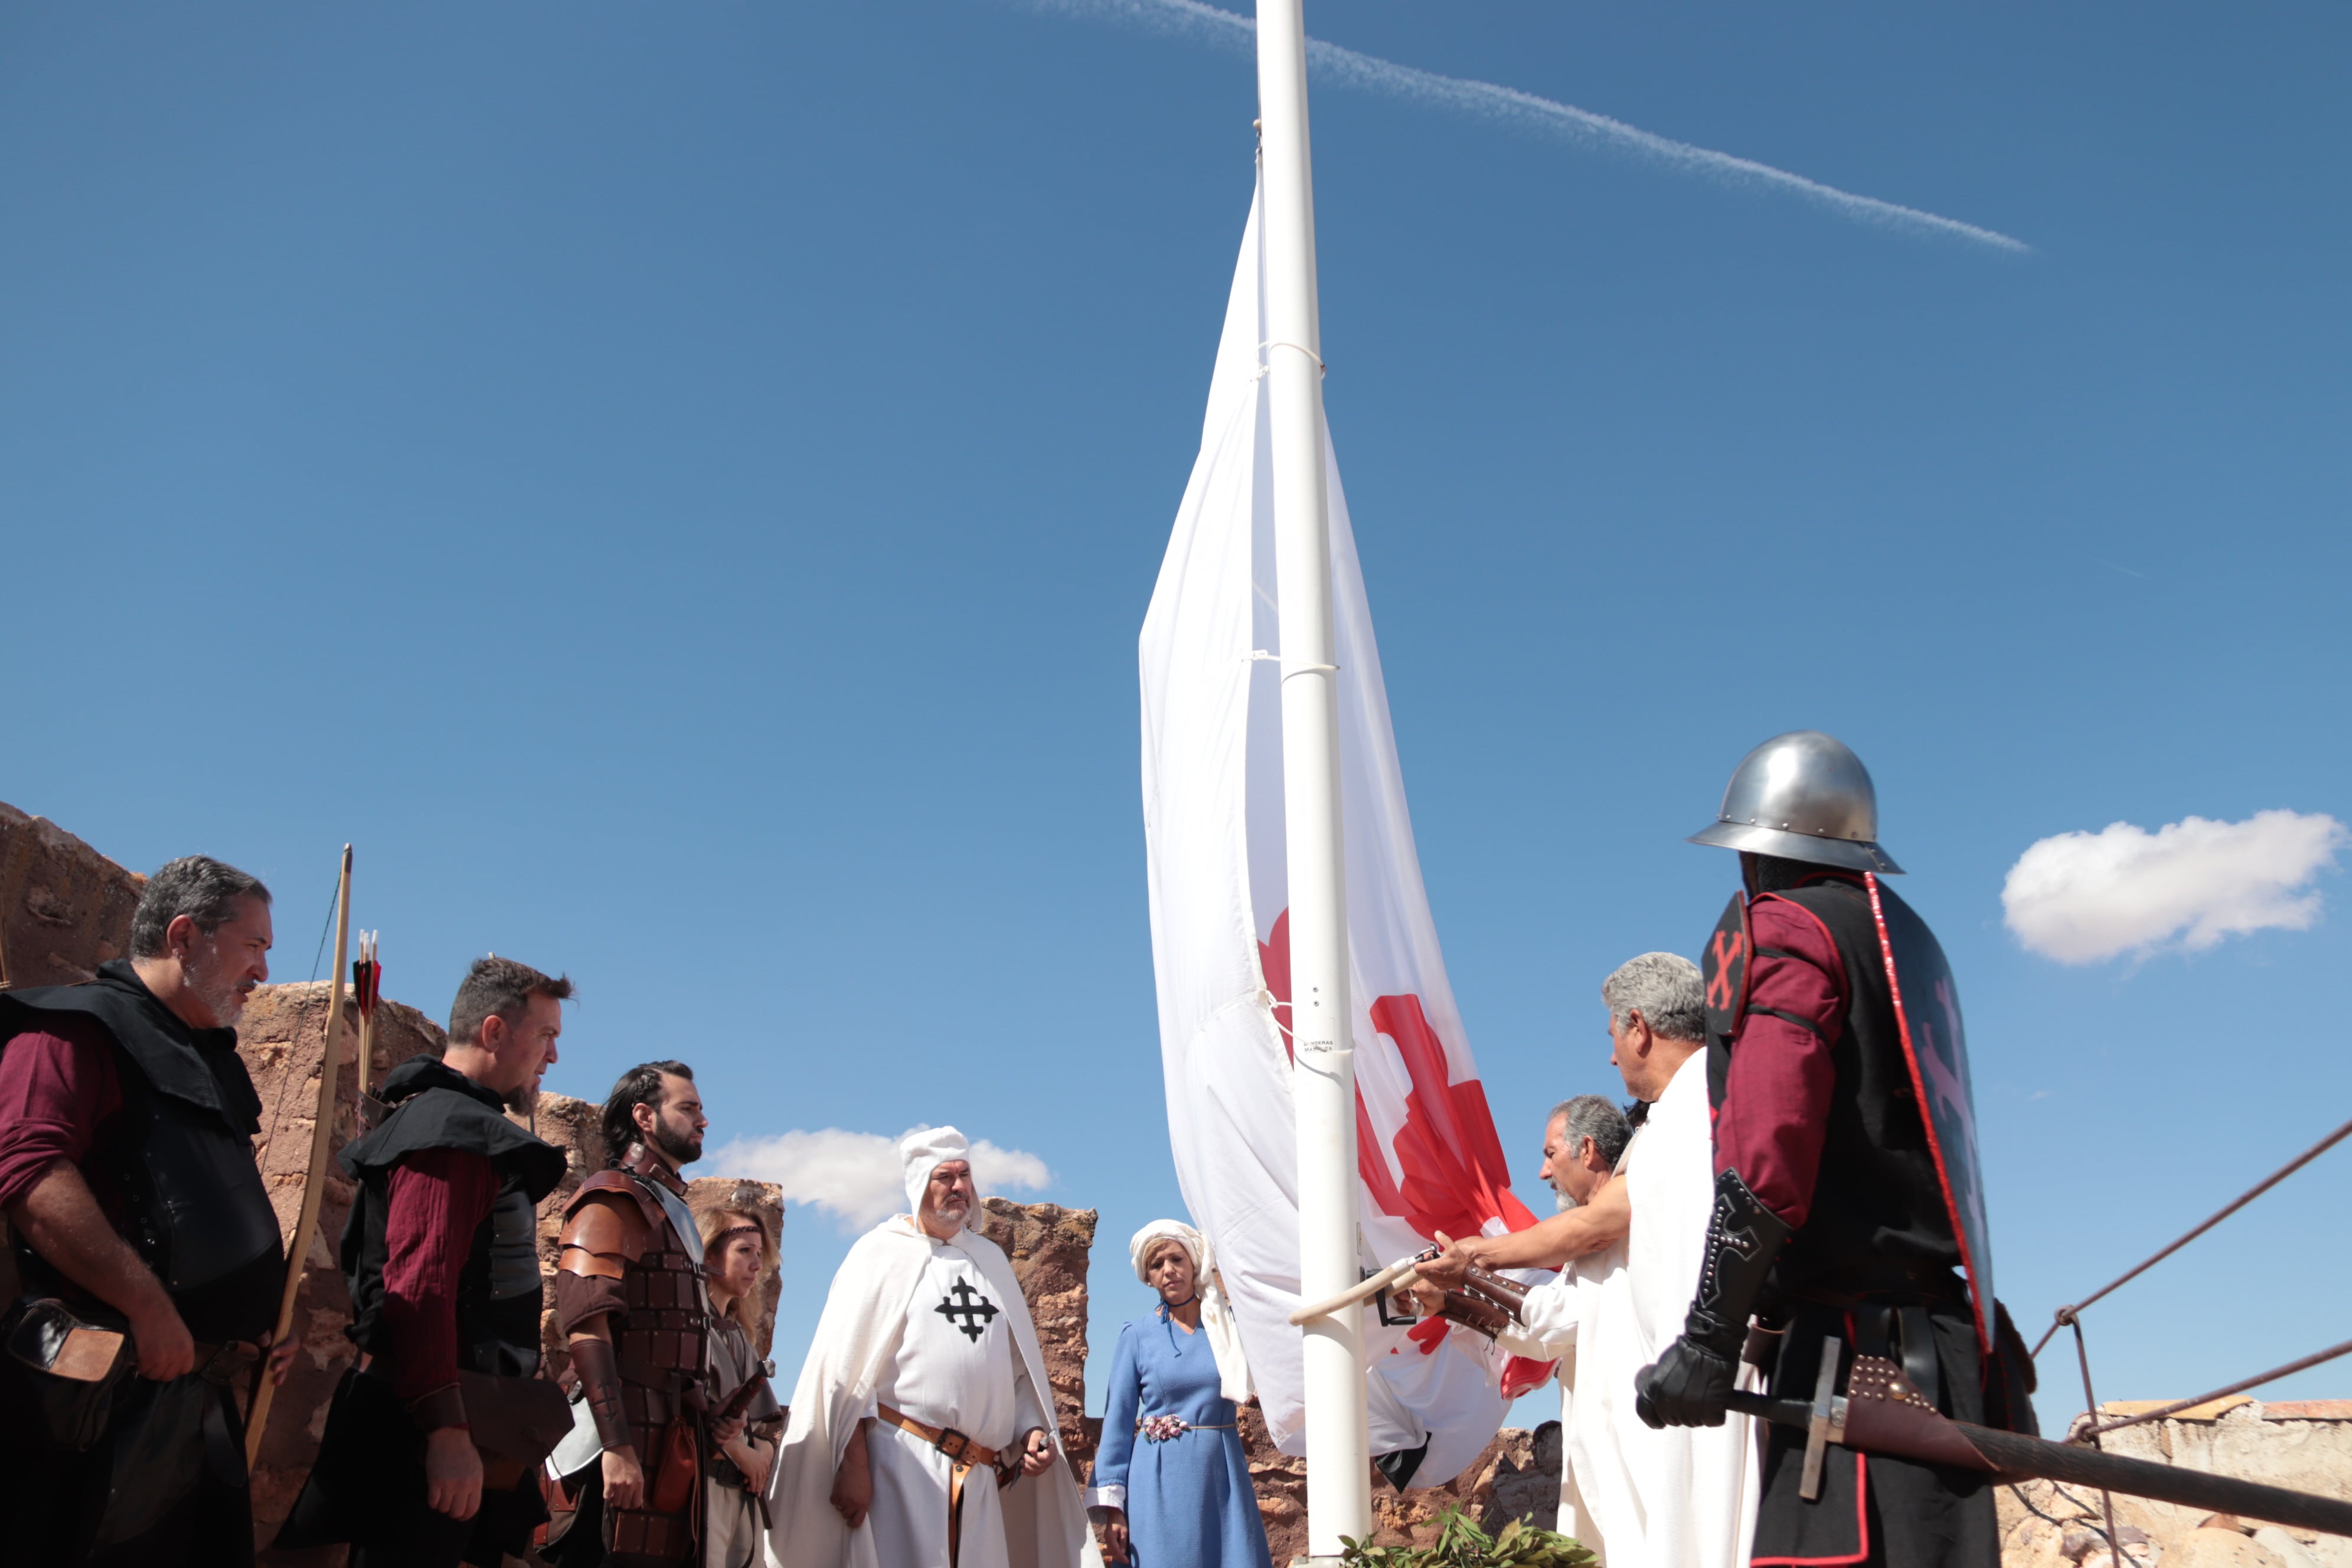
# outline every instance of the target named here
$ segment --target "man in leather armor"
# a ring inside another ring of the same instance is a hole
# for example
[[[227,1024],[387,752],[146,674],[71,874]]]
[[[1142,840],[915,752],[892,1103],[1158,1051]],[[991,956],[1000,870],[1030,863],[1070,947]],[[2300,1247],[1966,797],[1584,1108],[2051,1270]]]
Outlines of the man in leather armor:
[[[454,1568],[461,1561],[489,1568],[529,1550],[532,1530],[546,1518],[535,1468],[563,1424],[562,1399],[553,1384],[539,1381],[541,1299],[535,1207],[562,1178],[564,1155],[505,1114],[530,1110],[556,1050],[572,983],[509,959],[487,957],[474,963],[453,1004],[446,1052],[402,1062],[383,1082],[383,1120],[340,1152],[341,1166],[359,1187],[341,1244],[355,1320],[348,1331],[362,1355],[338,1388],[313,1473],[275,1544],[282,1549],[352,1542],[352,1568]],[[537,1445],[517,1428],[531,1406],[552,1407],[552,1431]]]
[[[1972,1303],[1963,1279],[1963,1215],[1978,1215],[1972,1153],[1947,1131],[1938,1148],[1915,1088],[1912,1034],[1889,973],[1907,930],[1915,951],[1942,963],[1931,934],[1876,878],[1899,871],[1877,844],[1874,791],[1858,758],[1829,736],[1802,731],[1766,742],[1736,771],[1718,821],[1692,840],[1738,849],[1745,890],[1719,926],[1708,962],[1709,1085],[1717,1107],[1715,1203],[1699,1282],[1682,1334],[1638,1380],[1640,1413],[1650,1425],[1720,1425],[1743,1355],[1764,1370],[1774,1395],[1811,1401],[1824,1349],[1894,1361],[1928,1401],[1959,1421],[2032,1429],[2015,1356],[1980,1354],[1985,1331],[2004,1351],[2016,1338],[1994,1302]],[[1806,1434],[1777,1424],[1768,1429],[1754,1562],[1994,1568],[2000,1549],[1990,1477],[1832,1447],[1811,1497],[1801,1476]],[[1957,1005],[1947,978],[1939,992],[1957,1037]],[[1971,1283],[1986,1289],[1980,1236]],[[1954,1037],[1959,1096],[1966,1097],[1965,1060]]]
[[[170,861],[150,879],[132,918],[130,962],[109,961],[89,984],[0,994],[0,1204],[11,1224],[20,1290],[0,1328],[0,1520],[5,1520],[8,1562],[34,1568],[63,1564],[243,1565],[254,1561],[243,1425],[231,1388],[271,1336],[285,1267],[279,1227],[252,1157],[261,1103],[236,1050],[235,1026],[254,987],[266,980],[272,937],[269,892],[257,879],[206,857]],[[291,1336],[270,1355],[281,1383],[296,1345]]]
[[[555,1319],[569,1352],[577,1425],[553,1459],[572,1512],[551,1527],[551,1555],[568,1568],[669,1568],[698,1556],[698,1506],[706,1456],[740,1431],[740,1417],[725,1429],[709,1423],[708,1335],[710,1317],[699,1235],[677,1170],[700,1157],[707,1121],[690,1068],[679,1061],[642,1064],[623,1075],[603,1109],[602,1130],[611,1166],[589,1178],[571,1198],[559,1242]]]

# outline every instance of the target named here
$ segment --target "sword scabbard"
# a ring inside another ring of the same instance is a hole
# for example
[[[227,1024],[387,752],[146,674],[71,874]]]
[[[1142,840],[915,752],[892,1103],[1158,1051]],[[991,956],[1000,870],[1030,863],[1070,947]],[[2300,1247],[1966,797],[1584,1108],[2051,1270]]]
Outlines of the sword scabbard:
[[[2095,1488],[2208,1511],[2352,1538],[2352,1501],[2115,1454],[1953,1420],[1928,1405],[1908,1388],[1900,1369],[1879,1358],[1857,1357],[1843,1398],[1843,1428],[1828,1440],[1856,1452],[1992,1475],[2004,1484],[2041,1479]],[[1734,1391],[1726,1401],[1728,1410],[1799,1429],[1811,1429],[1818,1412],[1808,1402]]]

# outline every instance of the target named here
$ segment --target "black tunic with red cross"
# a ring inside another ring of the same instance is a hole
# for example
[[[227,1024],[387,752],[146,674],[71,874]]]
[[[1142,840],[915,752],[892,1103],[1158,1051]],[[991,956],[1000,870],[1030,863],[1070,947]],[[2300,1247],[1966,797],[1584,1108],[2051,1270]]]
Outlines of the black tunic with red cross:
[[[1793,1228],[1758,1318],[1770,1336],[1751,1336],[1750,1349],[1779,1396],[1811,1400],[1825,1339],[1835,1338],[1845,1361],[1859,1353],[1890,1357],[1954,1418],[2003,1426],[2003,1410],[1988,1410],[1977,1327],[1958,1269],[1963,1258],[1916,1091],[1867,889],[1860,875],[1826,870],[1727,910],[1706,952],[1710,1090],[1716,1108],[1716,1169],[1736,1170],[1753,1193]],[[1804,1432],[1773,1426],[1765,1437],[1761,1499],[1751,1565],[1898,1563],[1906,1568],[1994,1568],[2000,1554],[1992,1492],[1982,1477],[1831,1447],[1818,1499],[1799,1496]]]

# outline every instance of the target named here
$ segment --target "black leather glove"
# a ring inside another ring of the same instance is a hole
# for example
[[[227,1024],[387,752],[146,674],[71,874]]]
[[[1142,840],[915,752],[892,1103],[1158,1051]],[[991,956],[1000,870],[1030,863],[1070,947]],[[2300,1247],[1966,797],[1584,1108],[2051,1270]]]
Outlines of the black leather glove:
[[[1657,1362],[1636,1375],[1636,1413],[1647,1426],[1719,1426],[1725,1420],[1727,1397],[1734,1388],[1748,1321],[1774,1260],[1791,1229],[1756,1197],[1735,1169],[1718,1173],[1700,1280],[1682,1334]]]
[[[1686,1332],[1671,1345],[1658,1362],[1636,1374],[1636,1414],[1651,1428],[1676,1426],[1720,1426],[1726,1419],[1727,1399],[1737,1384],[1737,1363],[1705,1346],[1694,1343]]]

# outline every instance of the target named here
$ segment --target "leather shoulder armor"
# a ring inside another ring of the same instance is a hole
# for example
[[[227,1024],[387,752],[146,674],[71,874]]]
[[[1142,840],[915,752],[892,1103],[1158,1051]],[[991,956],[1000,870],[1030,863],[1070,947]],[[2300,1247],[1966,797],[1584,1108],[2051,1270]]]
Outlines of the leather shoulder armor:
[[[612,1199],[624,1198],[634,1207],[649,1231],[658,1231],[667,1221],[658,1201],[639,1181],[621,1170],[607,1168],[590,1175],[566,1202],[567,1221],[593,1198],[605,1194],[608,1205]]]
[[[628,1267],[643,1258],[655,1231],[636,1204],[623,1201],[624,1194],[608,1187],[592,1191],[585,1185],[568,1205],[565,1223],[559,1238],[559,1269],[581,1275],[620,1279]]]

